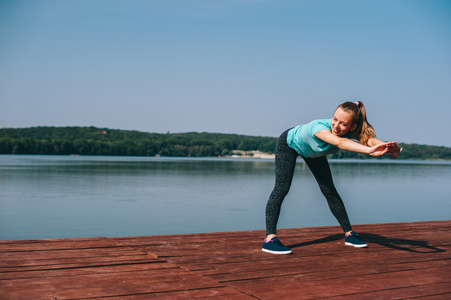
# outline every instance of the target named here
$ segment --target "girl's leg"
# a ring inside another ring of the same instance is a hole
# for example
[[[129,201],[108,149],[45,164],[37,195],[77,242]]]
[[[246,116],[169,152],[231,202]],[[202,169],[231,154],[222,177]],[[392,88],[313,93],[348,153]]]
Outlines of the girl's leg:
[[[333,181],[332,176],[328,162],[326,157],[322,157],[314,158],[303,158],[312,172],[314,176],[317,181],[321,191],[326,198],[330,209],[333,214],[341,226],[345,233],[351,231],[352,229],[344,204],[335,187]]]
[[[282,203],[290,188],[296,163],[296,159],[299,155],[296,151],[289,147],[287,143],[287,137],[288,129],[280,136],[276,147],[275,160],[275,184],[266,206],[266,236],[276,234],[276,228],[280,213]]]

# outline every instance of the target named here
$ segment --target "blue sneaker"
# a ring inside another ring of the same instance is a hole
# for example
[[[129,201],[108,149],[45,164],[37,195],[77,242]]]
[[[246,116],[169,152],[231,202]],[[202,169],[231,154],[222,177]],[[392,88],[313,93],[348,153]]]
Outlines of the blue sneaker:
[[[285,246],[279,241],[277,237],[273,237],[270,241],[266,242],[266,238],[263,243],[262,251],[269,253],[276,254],[289,254],[293,252],[289,249],[289,248]]]
[[[349,236],[345,236],[345,245],[357,247],[360,248],[369,246],[359,237],[358,233],[357,235],[353,230]]]

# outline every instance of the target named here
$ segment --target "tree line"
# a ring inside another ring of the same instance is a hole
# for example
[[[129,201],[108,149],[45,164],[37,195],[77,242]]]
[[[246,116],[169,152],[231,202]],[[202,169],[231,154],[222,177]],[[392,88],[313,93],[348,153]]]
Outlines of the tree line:
[[[159,156],[200,157],[215,157],[232,155],[233,150],[251,151],[256,150],[267,153],[274,153],[277,139],[273,137],[252,136],[233,134],[211,133],[204,132],[170,133],[165,134],[91,127],[32,127],[28,128],[0,128],[0,154],[30,154],[53,155],[95,155],[128,156]],[[404,159],[436,159],[451,160],[451,148],[447,147],[412,144],[400,144],[404,149],[400,157]],[[368,156],[344,151],[340,151],[329,158],[343,159],[368,158]],[[387,154],[382,158],[388,158]]]
[[[269,137],[260,137],[231,134],[189,132],[185,133],[170,133],[164,134],[91,127],[33,127],[29,128],[19,128],[15,129],[7,128],[0,129],[0,154],[14,154],[89,155],[141,156],[173,156],[202,157],[223,156],[232,155],[232,150],[243,150],[247,151],[256,150],[270,153],[274,150],[275,138]]]

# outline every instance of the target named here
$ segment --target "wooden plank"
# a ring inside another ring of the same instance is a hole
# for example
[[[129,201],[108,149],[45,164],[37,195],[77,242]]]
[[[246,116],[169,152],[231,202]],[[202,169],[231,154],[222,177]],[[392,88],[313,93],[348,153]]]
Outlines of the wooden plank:
[[[165,262],[142,262],[130,261],[122,264],[96,265],[86,266],[76,266],[76,267],[65,265],[60,265],[59,268],[47,269],[43,269],[23,270],[0,273],[0,279],[16,279],[39,278],[51,277],[72,276],[76,276],[88,274],[101,274],[110,273],[129,272],[147,270],[158,270],[161,272],[165,272],[170,269],[179,268],[178,266]]]
[[[64,239],[52,239],[34,240],[30,240],[0,241],[0,252],[12,252],[16,251],[20,252],[25,251],[39,251],[46,250],[44,251],[55,250],[61,250],[68,249],[66,250],[81,249],[97,248],[118,247],[122,246],[115,241],[108,238],[100,237],[98,238],[86,238]]]
[[[0,273],[5,273],[15,271],[45,270],[65,268],[86,267],[103,266],[125,264],[132,262],[135,263],[156,262],[157,263],[162,261],[153,258],[145,254],[140,254],[136,255],[103,257],[95,257],[73,258],[62,258],[48,259],[44,261],[40,260],[29,260],[25,256],[23,261],[9,261],[4,263],[4,267],[0,268]]]
[[[375,299],[388,299],[390,300],[395,298],[402,299],[444,299],[448,300],[451,299],[451,284],[447,283],[438,283],[440,284],[435,284],[416,286],[400,288],[378,291],[377,292],[361,293],[358,294],[358,298],[363,300],[368,299],[370,300]],[[343,295],[339,296],[326,298],[333,300],[347,300],[351,297],[348,295]]]
[[[125,249],[123,248],[120,249],[116,248],[99,248],[95,249],[87,249],[65,250],[38,251],[18,252],[8,252],[0,257],[0,267],[2,267],[10,262],[16,262],[20,265],[22,260],[26,260],[43,262],[49,260],[57,259],[78,258],[94,257],[117,256],[131,256],[136,255],[136,249],[130,248]]]
[[[125,295],[118,297],[112,297],[107,299],[112,300],[138,300],[159,299],[177,300],[179,299],[183,300],[188,299],[207,299],[207,298],[212,300],[217,299],[228,299],[245,300],[254,299],[256,298],[242,293],[234,289],[227,287],[222,287],[220,288],[209,288],[193,290],[189,290],[172,292],[165,292],[149,293],[138,295]]]

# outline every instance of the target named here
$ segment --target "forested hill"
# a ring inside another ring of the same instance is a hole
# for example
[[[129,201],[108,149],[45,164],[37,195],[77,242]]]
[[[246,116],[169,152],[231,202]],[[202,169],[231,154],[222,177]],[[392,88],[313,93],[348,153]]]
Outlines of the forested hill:
[[[47,154],[66,155],[70,154],[89,155],[147,156],[188,156],[193,157],[216,156],[223,156],[232,154],[232,150],[259,150],[263,152],[270,152],[274,151],[276,139],[272,137],[260,137],[229,134],[191,132],[187,133],[171,133],[163,134],[90,127],[34,127],[16,129],[6,128],[0,129],[0,154]]]
[[[189,133],[170,133],[164,134],[91,127],[33,127],[29,128],[0,128],[0,154],[14,154],[83,155],[147,156],[212,157],[231,155],[233,150],[251,151],[256,150],[267,153],[274,153],[277,138],[273,137],[250,136],[233,134],[187,132]],[[404,149],[399,159],[436,159],[451,160],[451,147],[446,147],[411,144],[400,144]],[[368,158],[370,157],[345,151],[340,151],[330,158]],[[383,157],[388,159],[388,154]]]

